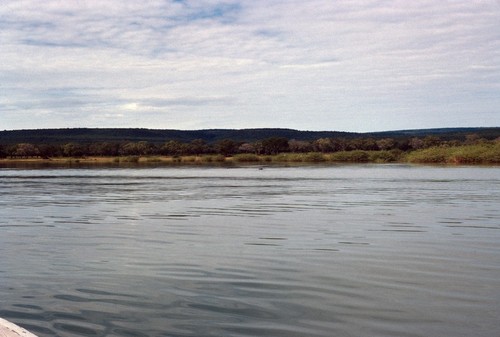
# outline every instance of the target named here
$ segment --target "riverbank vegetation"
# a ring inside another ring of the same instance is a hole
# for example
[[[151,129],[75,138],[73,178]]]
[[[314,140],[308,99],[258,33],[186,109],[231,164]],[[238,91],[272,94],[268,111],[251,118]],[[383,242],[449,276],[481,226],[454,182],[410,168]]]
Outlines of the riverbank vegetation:
[[[426,163],[437,164],[441,163],[452,164],[500,164],[500,141],[496,141],[496,143],[487,143],[471,145],[447,147],[433,147],[410,152],[404,157],[405,161],[412,163]]]
[[[187,143],[169,139],[162,143],[151,143],[146,141],[130,142],[102,142],[80,143],[71,142],[63,144],[45,143],[21,143],[6,145],[0,144],[0,160],[7,162],[13,161],[59,163],[102,163],[125,164],[147,163],[184,164],[227,163],[337,163],[345,162],[354,163],[386,163],[397,162],[443,164],[500,164],[500,137],[487,139],[476,134],[467,134],[463,138],[443,139],[437,136],[385,138],[361,137],[349,139],[340,137],[322,138],[311,141],[272,137],[252,142],[240,142],[230,139],[225,139],[210,143],[198,138]]]

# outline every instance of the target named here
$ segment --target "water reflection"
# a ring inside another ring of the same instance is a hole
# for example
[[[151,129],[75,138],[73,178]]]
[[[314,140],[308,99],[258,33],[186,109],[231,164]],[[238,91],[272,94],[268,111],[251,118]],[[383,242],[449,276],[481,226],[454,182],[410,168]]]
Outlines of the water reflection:
[[[0,315],[25,327],[42,336],[337,336],[488,336],[500,334],[496,321],[500,313],[500,250],[498,246],[500,235],[500,171],[496,168],[445,168],[359,165],[355,166],[276,168],[234,168],[46,169],[40,170],[0,169]]]

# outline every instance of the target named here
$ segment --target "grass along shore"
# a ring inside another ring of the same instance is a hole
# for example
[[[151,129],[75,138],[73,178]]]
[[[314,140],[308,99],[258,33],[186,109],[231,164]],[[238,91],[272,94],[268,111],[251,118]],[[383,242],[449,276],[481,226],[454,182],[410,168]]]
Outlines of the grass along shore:
[[[444,147],[434,147],[406,152],[394,150],[390,151],[367,151],[359,150],[328,153],[311,152],[307,153],[284,153],[273,155],[239,154],[227,157],[220,155],[156,156],[133,156],[111,157],[88,157],[76,158],[62,157],[45,159],[39,158],[29,158],[25,159],[15,158],[0,159],[0,163],[6,164],[15,163],[35,164],[39,163],[60,165],[71,164],[113,164],[117,165],[124,164],[232,164],[245,163],[249,164],[280,163],[389,163],[393,162],[408,163],[439,164],[500,164],[500,143]]]
[[[405,157],[405,161],[412,163],[427,163],[462,164],[500,164],[500,141],[493,144],[486,144],[468,145],[452,147],[435,147],[409,152]]]

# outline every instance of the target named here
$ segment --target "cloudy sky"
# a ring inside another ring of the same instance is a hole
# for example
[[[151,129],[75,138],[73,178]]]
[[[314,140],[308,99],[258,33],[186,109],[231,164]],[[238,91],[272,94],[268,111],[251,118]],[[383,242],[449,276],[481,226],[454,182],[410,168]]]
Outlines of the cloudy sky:
[[[371,131],[460,126],[500,126],[500,0],[398,0],[135,0],[1,0],[0,5],[0,129],[83,127],[135,127],[179,129],[279,127],[309,130]]]

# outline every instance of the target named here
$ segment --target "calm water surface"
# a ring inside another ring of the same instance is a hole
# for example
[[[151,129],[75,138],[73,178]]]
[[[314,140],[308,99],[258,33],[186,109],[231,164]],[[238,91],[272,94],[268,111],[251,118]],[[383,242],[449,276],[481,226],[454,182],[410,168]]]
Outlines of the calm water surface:
[[[361,165],[318,167],[172,168],[0,169],[0,316],[28,328],[40,336],[417,336],[500,336],[500,169],[479,167],[416,167],[397,165]]]

